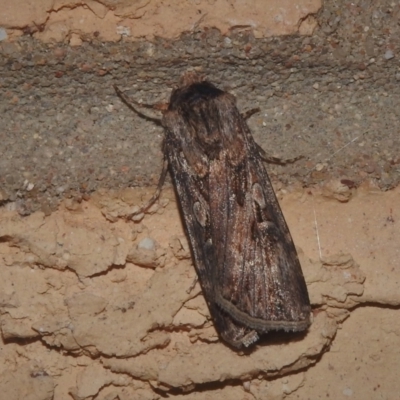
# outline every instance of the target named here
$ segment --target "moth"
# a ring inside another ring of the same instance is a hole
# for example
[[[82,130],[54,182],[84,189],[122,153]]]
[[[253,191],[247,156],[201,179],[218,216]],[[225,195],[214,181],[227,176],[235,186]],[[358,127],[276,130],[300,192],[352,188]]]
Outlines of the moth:
[[[141,104],[128,100],[116,86],[117,94],[127,105],[140,115],[161,123],[165,131],[164,148],[164,166],[157,191],[149,204],[159,196],[168,167],[172,176],[200,284],[217,332],[224,341],[236,348],[247,347],[255,343],[262,334],[275,330],[294,331],[305,331],[310,324],[311,309],[306,285],[293,241],[264,166],[265,157],[261,148],[256,144],[246,123],[246,116],[239,113],[234,96],[218,88],[195,73],[186,73],[182,78],[180,86],[172,92],[168,106],[163,110],[161,119],[145,113]]]

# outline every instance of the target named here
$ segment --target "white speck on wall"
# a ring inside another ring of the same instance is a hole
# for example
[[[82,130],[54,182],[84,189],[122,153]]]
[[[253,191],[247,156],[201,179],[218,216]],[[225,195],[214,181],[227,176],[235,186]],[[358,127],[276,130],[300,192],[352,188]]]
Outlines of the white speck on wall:
[[[155,242],[153,239],[149,238],[143,238],[138,245],[138,248],[147,249],[147,250],[151,250],[155,249]]]
[[[4,28],[0,28],[0,41],[6,40],[8,37],[6,30]]]
[[[349,388],[345,388],[343,391],[343,395],[350,397],[353,396],[353,390]]]
[[[391,50],[387,50],[384,55],[384,58],[387,60],[389,60],[393,58],[394,56],[393,51]]]
[[[344,270],[343,275],[346,280],[350,280],[352,275],[348,272],[345,272]]]
[[[121,26],[117,26],[116,29],[117,34],[119,34],[123,36],[129,36],[131,35],[131,31],[129,27]]]

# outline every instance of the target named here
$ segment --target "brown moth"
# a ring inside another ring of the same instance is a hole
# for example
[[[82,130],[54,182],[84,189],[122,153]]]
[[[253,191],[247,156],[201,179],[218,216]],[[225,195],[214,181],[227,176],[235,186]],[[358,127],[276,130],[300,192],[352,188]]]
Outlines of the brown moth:
[[[237,348],[255,343],[261,334],[274,330],[295,331],[305,331],[310,324],[311,309],[307,289],[293,241],[264,166],[265,156],[254,140],[243,115],[237,110],[235,96],[221,90],[194,73],[185,74],[181,86],[172,92],[168,107],[163,113],[161,123],[165,130],[164,153],[166,161],[159,187],[152,201],[158,196],[168,167],[172,176],[190,244],[197,274],[217,332],[229,344]],[[133,106],[116,87],[117,92],[124,102],[141,115],[145,114],[138,110],[139,104]]]

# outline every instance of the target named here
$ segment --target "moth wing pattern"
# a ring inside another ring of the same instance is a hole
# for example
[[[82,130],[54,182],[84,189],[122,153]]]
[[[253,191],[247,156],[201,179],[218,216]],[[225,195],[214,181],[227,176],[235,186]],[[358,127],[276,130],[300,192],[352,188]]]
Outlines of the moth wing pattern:
[[[219,242],[216,246],[216,298],[217,304],[236,320],[259,332],[281,329],[300,332],[309,326],[310,306],[307,290],[298,257],[292,239],[256,145],[246,123],[241,117],[237,109],[231,103],[229,119],[237,122],[234,125],[239,127],[237,135],[245,144],[246,154],[239,160],[233,156],[228,147],[222,156],[225,160],[225,167],[221,162],[210,164],[210,192],[214,193],[223,181],[227,182],[225,196],[227,200],[224,204],[215,205],[223,209],[217,213],[225,216],[224,223],[215,224],[213,237]],[[218,101],[231,101],[222,96]],[[210,213],[214,217],[214,206]]]
[[[175,184],[175,188],[178,195],[181,210],[191,247],[194,263],[204,296],[217,331],[228,343],[235,347],[240,347],[245,343],[251,344],[259,338],[256,332],[242,324],[238,323],[230,317],[228,313],[217,305],[214,293],[213,268],[215,268],[215,250],[211,239],[210,218],[208,202],[208,188],[203,186],[207,184],[207,178],[201,178],[188,167],[186,160],[180,153],[182,151],[179,141],[173,137],[167,137],[166,150],[169,164]]]
[[[192,250],[196,268],[203,291],[217,330],[226,341],[236,347],[246,346],[256,341],[259,333],[280,329],[298,331],[306,329],[310,323],[310,305],[306,286],[293,242],[262,161],[262,157],[246,123],[236,107],[235,98],[208,82],[186,79],[186,83],[172,93],[169,106],[163,117],[163,124],[166,130],[165,149]]]

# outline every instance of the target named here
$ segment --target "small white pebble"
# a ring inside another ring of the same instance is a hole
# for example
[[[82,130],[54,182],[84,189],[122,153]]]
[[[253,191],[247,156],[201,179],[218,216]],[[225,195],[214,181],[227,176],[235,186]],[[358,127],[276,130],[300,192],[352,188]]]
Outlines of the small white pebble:
[[[392,51],[388,49],[385,53],[384,56],[385,59],[388,60],[393,58],[394,56],[393,51]]]
[[[0,28],[0,41],[2,41],[8,38],[8,36],[6,30],[4,28]]]
[[[140,214],[133,215],[131,219],[133,219],[131,220],[135,222],[139,222],[144,218],[145,214],[143,213],[138,213]]]
[[[349,388],[345,388],[342,393],[344,394],[342,395],[349,396],[347,397],[353,396],[353,390]]]
[[[155,248],[155,242],[153,239],[149,238],[145,238],[141,240],[138,245],[138,248],[150,250],[154,250]]]

